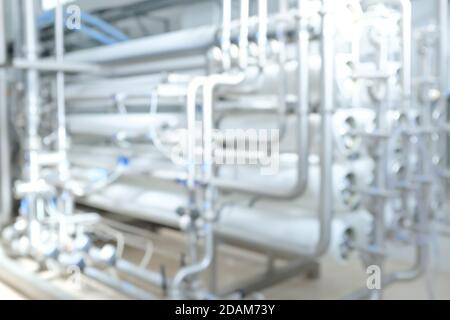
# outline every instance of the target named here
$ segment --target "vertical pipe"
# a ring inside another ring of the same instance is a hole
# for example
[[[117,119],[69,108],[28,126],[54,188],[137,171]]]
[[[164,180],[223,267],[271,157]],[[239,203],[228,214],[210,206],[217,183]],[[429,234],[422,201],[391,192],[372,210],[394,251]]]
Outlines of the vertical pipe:
[[[9,123],[9,118],[7,92],[7,74],[5,69],[0,66],[0,170],[1,174],[0,179],[0,226],[10,222],[12,210],[11,177],[10,159]],[[7,56],[5,26],[5,21],[4,0],[0,0],[0,65],[2,65],[6,62]]]
[[[11,180],[10,150],[9,131],[9,117],[7,95],[7,75],[5,69],[0,68],[0,170],[1,174],[0,187],[0,226],[6,224],[11,221],[12,207]]]
[[[408,108],[410,103],[411,93],[411,58],[412,52],[411,45],[412,37],[411,33],[412,25],[412,11],[411,4],[410,0],[401,0],[402,10],[402,36],[403,40],[402,53],[402,76],[403,98],[404,103],[406,108]]]
[[[203,77],[195,77],[189,84],[187,92],[187,131],[188,136],[187,145],[187,151],[188,170],[187,181],[189,208],[190,217],[192,217],[194,210],[197,210],[196,187],[196,138],[196,120],[197,98],[198,91],[204,84],[207,78]],[[193,227],[193,221],[191,221],[191,226],[188,231],[189,233],[188,241],[189,245],[190,261],[191,266],[197,265],[197,236],[196,231]],[[181,269],[188,274],[178,272],[178,280],[174,282],[172,295],[179,296],[179,288],[184,278],[191,272],[190,269]]]
[[[230,54],[231,42],[231,13],[232,5],[231,0],[223,0],[223,4],[222,15],[223,13],[222,22],[222,32],[221,45],[222,57],[223,67],[225,71],[231,69],[231,58]]]
[[[205,241],[205,254],[202,260],[197,263],[189,265],[183,268],[177,272],[173,280],[172,286],[172,290],[171,295],[175,298],[180,298],[180,292],[181,286],[184,280],[191,275],[195,275],[203,271],[209,267],[212,261],[214,254],[214,233],[213,229],[212,224],[208,222],[204,225]]]
[[[68,172],[67,155],[66,156],[67,148],[67,140],[65,100],[65,77],[64,72],[60,71],[56,73],[56,79],[57,83],[56,87],[57,103],[57,116],[58,130],[57,134],[58,138],[57,141],[58,153],[62,154],[63,161],[60,161],[59,166],[59,171],[63,181],[67,176]],[[61,0],[58,0],[55,13],[55,54],[57,63],[64,63],[64,20],[63,5],[61,4]]]
[[[258,0],[258,9],[259,13],[258,18],[258,39],[259,67],[262,68],[265,66],[267,57],[266,55],[267,39],[268,14],[267,0]]]
[[[440,105],[441,118],[444,123],[448,123],[449,117],[447,106],[448,102],[448,95],[447,97],[448,88],[449,73],[448,62],[448,0],[439,0],[439,30],[440,34],[439,57],[440,85],[439,85],[441,94]],[[447,170],[449,163],[448,155],[449,149],[449,143],[448,134],[444,132],[441,136],[442,141],[441,154],[440,156],[441,166]],[[445,194],[448,194],[448,181],[445,179],[444,184]]]
[[[298,194],[302,194],[306,189],[309,176],[309,110],[310,96],[309,91],[310,87],[309,80],[309,62],[310,36],[308,28],[308,21],[300,15],[304,8],[303,5],[305,0],[298,0],[297,4],[299,17],[298,24],[298,37],[297,52],[298,56],[297,63],[297,88],[297,110],[298,114],[297,123],[297,151],[298,156],[297,161],[299,161],[297,168],[297,178]]]
[[[198,90],[202,87],[205,81],[205,77],[196,77],[189,83],[187,93],[187,108],[186,106],[187,114],[187,133],[188,137],[187,142],[187,162],[188,168],[187,185],[189,196],[189,205],[192,209],[195,205],[196,199],[195,193],[196,165],[196,119],[197,97]]]
[[[197,132],[196,121],[197,95],[198,91],[203,85],[205,81],[205,77],[195,77],[189,84],[187,94],[187,133],[188,137],[187,142],[187,157],[188,173],[187,178],[188,200],[188,208],[191,219],[194,215],[194,212],[197,211],[196,175],[196,142]],[[191,225],[188,231],[189,235],[188,239],[190,259],[190,263],[194,264],[197,260],[197,233],[195,229],[195,221],[191,221]]]
[[[379,253],[382,249],[384,245],[384,234],[385,230],[384,225],[384,215],[386,203],[384,196],[378,195],[375,200],[375,206],[373,214],[374,218],[374,229],[372,243],[377,250],[372,256],[372,263],[381,269],[381,278],[383,275],[382,269],[383,259]],[[377,144],[375,179],[375,187],[379,190],[384,190],[386,187],[386,164],[387,142],[378,139]],[[375,102],[376,108],[376,128],[378,132],[387,132],[387,117],[386,102],[382,100],[378,100]],[[377,65],[377,69],[382,72],[386,66],[387,53],[385,44],[382,39],[379,45],[379,59]],[[371,295],[371,299],[376,300],[380,300],[382,297],[382,290],[374,289]],[[387,85],[387,83],[381,83],[379,84]]]
[[[446,110],[447,101],[448,81],[448,43],[448,0],[439,0],[439,22],[440,40],[439,51],[440,81],[441,99],[442,109]]]
[[[27,125],[27,139],[25,149],[26,166],[24,174],[24,179],[30,183],[36,183],[40,177],[40,167],[38,161],[38,155],[41,147],[38,132],[40,124],[40,109],[39,111],[40,97],[39,95],[40,89],[39,75],[37,70],[33,69],[28,69],[25,76],[26,86],[26,97],[25,101],[26,105]],[[35,63],[38,59],[38,42],[36,18],[36,6],[37,2],[33,0],[23,0],[23,12],[25,33],[24,34],[24,52],[26,60],[30,63]],[[36,198],[36,194],[28,194],[26,199],[29,227],[29,235],[32,246],[34,242],[35,238]]]
[[[178,271],[174,278],[172,286],[172,296],[179,297],[181,285],[186,278],[193,276],[205,270],[210,266],[214,256],[214,237],[213,222],[216,218],[214,209],[213,200],[214,189],[212,184],[213,172],[213,146],[212,142],[213,134],[213,114],[214,92],[215,88],[220,84],[231,86],[241,83],[244,79],[244,75],[240,73],[235,75],[219,74],[212,75],[205,79],[203,87],[203,172],[203,180],[205,184],[203,198],[203,217],[205,221],[203,227],[203,231],[205,242],[205,252],[203,258],[199,261],[183,268]]]
[[[150,300],[154,299],[154,296],[130,283],[125,281],[119,280],[100,270],[92,267],[88,267],[83,270],[83,274],[88,277],[106,285],[134,299],[143,300]]]
[[[40,99],[39,94],[40,88],[39,75],[37,70],[31,69],[26,70],[26,83],[27,89],[26,100],[28,121],[27,126],[28,139],[29,165],[29,170],[28,175],[30,181],[36,181],[39,177],[39,170],[38,161],[34,161],[37,155],[37,151],[40,147],[40,142],[38,138],[38,131],[40,123],[39,105]],[[24,0],[25,36],[25,46],[24,51],[26,58],[29,62],[36,62],[38,59],[38,46],[37,27],[35,15],[35,0]]]
[[[249,6],[250,8],[249,0],[241,0],[240,26],[239,47],[239,65],[241,69],[245,69],[248,64],[248,51],[249,19]]]
[[[58,71],[56,74],[56,91],[57,113],[57,153],[62,157],[58,164],[59,179],[64,183],[69,177],[69,165],[67,157],[67,134],[65,96],[65,75],[63,71]],[[57,63],[64,64],[64,31],[65,27],[64,20],[64,10],[61,0],[57,0],[57,4],[55,8],[55,22],[54,26],[55,36],[55,56]],[[73,195],[68,192],[64,192],[58,199],[58,206],[61,216],[61,220],[59,226],[59,236],[63,246],[66,241],[67,237],[67,228],[62,215],[73,213]]]
[[[6,28],[5,17],[5,5],[4,0],[0,0],[0,66],[5,64],[7,61],[7,50],[6,35],[5,26]]]
[[[331,230],[331,223],[333,216],[333,198],[332,187],[333,183],[332,174],[332,167],[334,150],[333,149],[333,135],[332,131],[333,125],[332,121],[335,97],[334,94],[334,33],[335,27],[332,13],[330,13],[330,7],[334,1],[330,0],[322,0],[323,11],[322,24],[322,36],[321,47],[322,67],[321,74],[322,80],[321,89],[322,101],[320,110],[321,120],[321,140],[320,159],[321,177],[319,211],[319,215],[321,226],[319,242],[313,255],[322,255],[328,248],[330,240]]]
[[[286,69],[287,57],[287,45],[286,26],[284,21],[280,21],[277,26],[277,37],[279,45],[278,57],[279,71],[278,92],[277,96],[279,109],[278,117],[279,127],[280,132],[279,135],[281,139],[284,137],[286,129],[287,108],[287,104],[286,100],[287,92],[288,81]],[[288,6],[285,0],[280,3],[280,14],[285,15],[288,10]]]
[[[211,181],[213,177],[213,138],[213,95],[213,91],[217,81],[213,80],[219,76],[214,74],[210,79],[210,81],[206,81],[203,90],[203,162],[203,180],[206,184],[204,192],[204,202],[203,209],[205,218],[210,221],[214,219],[214,211],[212,207],[213,189],[211,185]]]
[[[308,28],[308,22],[306,18],[302,17],[300,13],[305,9],[305,0],[298,0],[298,5],[299,16],[297,30],[298,28],[298,39],[297,48],[298,64],[296,77],[297,81],[297,103],[296,132],[297,136],[296,143],[296,151],[298,159],[297,164],[296,182],[293,188],[286,192],[276,192],[273,190],[268,190],[251,186],[245,183],[239,183],[235,181],[230,182],[217,179],[214,180],[214,185],[220,189],[246,193],[259,197],[282,200],[292,200],[298,198],[303,195],[307,187],[309,172],[309,165],[308,161],[309,155],[309,121],[308,117],[309,113],[309,50],[310,34]]]

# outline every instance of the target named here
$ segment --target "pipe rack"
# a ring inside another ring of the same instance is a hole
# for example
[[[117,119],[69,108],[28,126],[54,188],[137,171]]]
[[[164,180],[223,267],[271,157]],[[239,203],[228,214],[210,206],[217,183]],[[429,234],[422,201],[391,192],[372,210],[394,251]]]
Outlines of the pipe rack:
[[[159,288],[163,297],[203,299],[236,296],[239,287],[217,288],[219,247],[224,243],[268,255],[268,275],[244,281],[245,295],[306,272],[316,273],[324,255],[331,253],[345,261],[351,252],[359,252],[366,267],[379,266],[381,288],[356,290],[346,298],[382,299],[385,287],[424,275],[430,259],[431,226],[448,218],[446,199],[448,177],[448,116],[446,111],[448,2],[435,0],[437,8],[426,27],[415,25],[413,18],[417,4],[408,0],[311,0],[283,1],[276,10],[265,0],[223,0],[208,24],[186,28],[182,18],[179,30],[141,37],[124,36],[123,42],[109,45],[68,52],[64,5],[58,2],[55,8],[54,38],[39,37],[36,0],[21,0],[15,5],[21,14],[14,41],[8,41],[4,1],[0,1],[0,223],[2,230],[0,269],[30,283],[30,287],[19,284],[21,291],[34,296],[38,288],[45,297],[68,299],[72,296],[52,290],[40,279],[16,269],[12,256],[55,264],[62,270],[76,266],[82,275],[133,299],[155,299],[145,286]],[[159,228],[180,230],[186,255],[174,273],[148,268],[155,234],[148,231],[146,221]],[[416,251],[412,269],[392,272],[385,267],[391,243],[400,243],[399,238],[407,238],[401,244]],[[144,251],[141,265],[123,257],[129,246]],[[139,227],[125,223],[107,223],[106,212],[114,213],[118,220],[126,217],[138,220]],[[277,164],[276,172],[263,175],[264,159]],[[274,266],[276,258],[289,261],[283,269]],[[42,41],[55,52],[41,51]],[[205,273],[210,275],[209,287],[203,280]],[[9,152],[13,145],[19,147],[16,155]],[[295,226],[300,234],[288,234]]]

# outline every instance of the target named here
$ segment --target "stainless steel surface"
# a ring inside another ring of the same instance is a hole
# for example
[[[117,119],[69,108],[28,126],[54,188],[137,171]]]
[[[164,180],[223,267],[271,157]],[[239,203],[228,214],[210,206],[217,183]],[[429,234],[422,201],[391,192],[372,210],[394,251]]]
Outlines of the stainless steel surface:
[[[138,299],[166,298],[209,299],[221,296],[243,298],[237,294],[240,286],[248,296],[294,278],[300,271],[316,277],[319,263],[327,273],[330,257],[344,264],[358,256],[367,272],[375,267],[381,287],[365,287],[347,296],[351,298],[384,299],[386,287],[421,278],[429,279],[434,244],[450,247],[443,235],[448,234],[448,122],[447,107],[448,73],[448,3],[444,0],[342,0],[269,1],[265,0],[182,1],[129,3],[119,0],[98,10],[75,1],[69,6],[82,9],[81,30],[66,22],[68,6],[56,1],[52,12],[42,13],[35,0],[21,0],[10,6],[0,1],[0,6],[0,52],[0,202],[1,246],[7,253],[5,270],[17,277],[22,270],[11,270],[13,260],[41,265],[42,270],[18,285],[23,293],[36,295],[36,286],[49,295],[41,280],[43,271],[55,273],[54,278],[67,285],[72,271],[102,292],[111,291],[123,297]],[[231,246],[267,257],[267,273],[239,281],[239,285],[222,282],[230,275],[222,267],[220,251]],[[154,252],[164,253],[180,263],[154,264]],[[179,248],[159,243],[170,238],[168,229],[180,234]],[[409,269],[390,268],[392,261],[404,260]],[[450,268],[448,250],[440,258],[443,268]],[[8,20],[9,11],[17,13],[17,21]]]

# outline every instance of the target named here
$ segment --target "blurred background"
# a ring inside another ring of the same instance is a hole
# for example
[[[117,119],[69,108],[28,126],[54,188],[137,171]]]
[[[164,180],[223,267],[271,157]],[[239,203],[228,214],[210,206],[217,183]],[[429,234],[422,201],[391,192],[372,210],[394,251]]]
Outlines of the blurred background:
[[[1,0],[0,5],[0,298],[11,299],[450,299],[450,261],[448,183],[450,177],[448,145],[448,0],[97,0]]]

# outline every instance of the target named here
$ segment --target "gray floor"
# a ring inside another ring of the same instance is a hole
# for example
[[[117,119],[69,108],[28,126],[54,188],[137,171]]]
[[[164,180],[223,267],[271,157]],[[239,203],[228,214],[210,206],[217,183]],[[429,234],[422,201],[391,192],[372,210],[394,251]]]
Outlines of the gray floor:
[[[251,296],[255,298],[280,299],[338,299],[363,286],[366,280],[366,275],[356,255],[348,262],[344,264],[336,262],[332,257],[325,256],[321,261],[320,277],[314,280],[308,279],[303,275],[298,275],[270,288]],[[227,287],[233,284],[243,283],[247,279],[265,271],[265,258],[259,255],[225,246],[220,249],[219,261],[220,287]],[[384,293],[384,299],[450,299],[450,274],[446,272],[429,271],[427,276],[416,281],[408,283],[396,284],[386,289]],[[184,249],[180,245],[182,240],[177,234],[169,233],[154,240],[155,251],[149,267],[156,271],[163,263],[167,268],[168,274],[172,274],[178,268],[180,253]],[[88,281],[84,282],[82,291],[75,289],[66,283],[59,280],[52,280],[56,285],[64,287],[70,291],[74,291],[76,296],[86,299],[115,299],[123,297],[97,284]],[[0,299],[27,299],[12,289],[0,284]],[[138,261],[141,253],[134,250],[128,249],[124,257],[133,260]],[[400,263],[392,263],[386,267],[390,270],[401,270],[407,268],[408,264]],[[158,289],[152,291],[156,294],[160,293]]]

